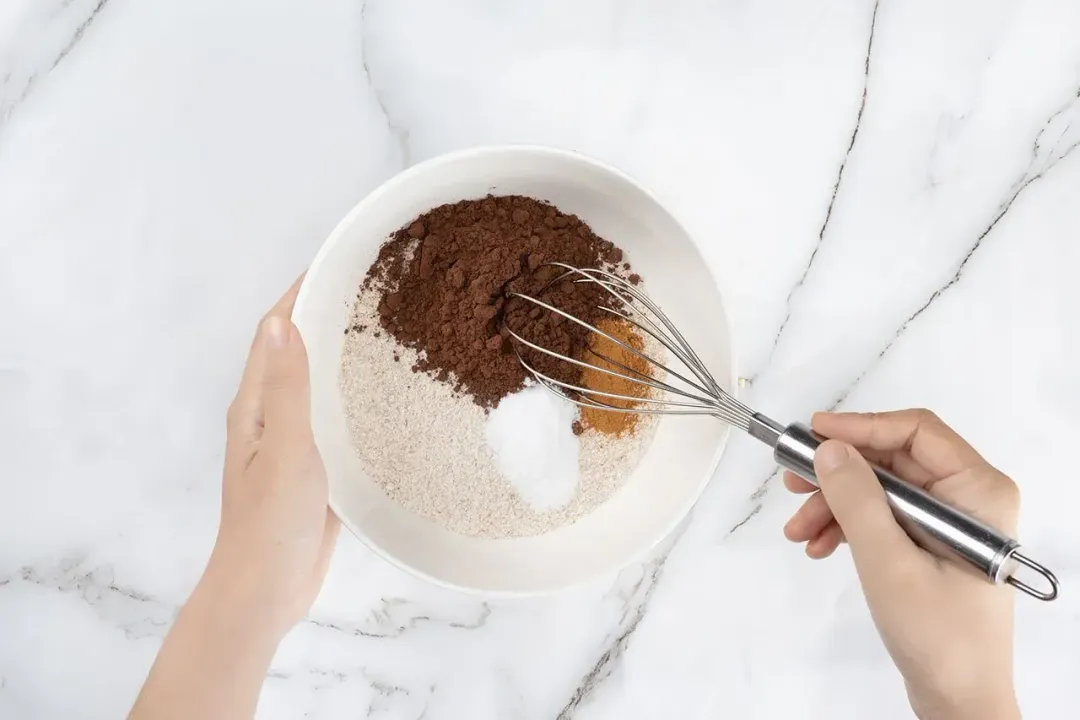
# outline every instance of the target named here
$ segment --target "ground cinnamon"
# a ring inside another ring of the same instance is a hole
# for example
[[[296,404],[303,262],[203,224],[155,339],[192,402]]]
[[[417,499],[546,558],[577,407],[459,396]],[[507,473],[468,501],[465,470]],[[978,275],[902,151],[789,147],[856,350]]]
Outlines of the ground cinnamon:
[[[651,375],[651,366],[645,359],[603,336],[593,332],[589,339],[586,361],[597,367],[630,376]],[[586,429],[591,428],[606,434],[621,435],[634,429],[640,415],[597,408],[582,407],[581,422]],[[582,386],[596,391],[639,398],[645,398],[650,390],[647,386],[614,376],[597,369],[585,369],[582,373]],[[626,321],[609,317],[598,321],[596,328],[640,352],[644,350],[643,340]],[[619,408],[631,408],[641,404],[598,395],[594,399]]]

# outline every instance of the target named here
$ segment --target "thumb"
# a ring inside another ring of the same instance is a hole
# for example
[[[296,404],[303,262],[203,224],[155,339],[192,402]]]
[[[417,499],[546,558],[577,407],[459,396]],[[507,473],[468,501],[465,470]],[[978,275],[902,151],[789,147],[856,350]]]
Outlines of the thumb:
[[[265,367],[262,378],[262,398],[264,425],[264,434],[273,444],[290,444],[296,441],[309,439],[311,434],[310,417],[310,394],[308,361],[306,351],[298,330],[288,319],[272,315],[264,323],[262,330],[265,354]]]
[[[828,440],[819,446],[815,454],[814,465],[821,490],[850,547],[857,568],[861,575],[876,568],[887,567],[915,547],[895,520],[883,489],[866,460],[851,446],[838,440]]]

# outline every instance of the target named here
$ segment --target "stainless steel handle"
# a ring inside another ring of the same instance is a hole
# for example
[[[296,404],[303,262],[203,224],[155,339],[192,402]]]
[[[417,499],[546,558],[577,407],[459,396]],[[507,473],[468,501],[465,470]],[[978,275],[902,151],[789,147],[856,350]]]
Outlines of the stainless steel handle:
[[[897,521],[917,544],[929,552],[946,559],[968,563],[995,584],[1005,582],[1038,599],[1048,601],[1057,598],[1059,584],[1052,572],[1019,552],[1019,543],[976,519],[939,501],[926,492],[904,481],[882,468],[870,464],[884,489]],[[774,458],[780,465],[818,485],[813,464],[814,453],[824,439],[802,424],[796,423],[786,427],[777,440],[774,449]],[[1039,574],[1048,582],[1047,591],[1032,587],[1013,575],[1021,564]]]

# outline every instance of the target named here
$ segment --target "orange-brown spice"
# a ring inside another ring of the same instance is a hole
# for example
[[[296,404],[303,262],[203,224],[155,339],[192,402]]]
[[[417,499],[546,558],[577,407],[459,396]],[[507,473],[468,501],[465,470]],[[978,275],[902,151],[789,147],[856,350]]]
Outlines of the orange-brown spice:
[[[651,375],[651,368],[648,362],[636,354],[598,334],[593,333],[588,340],[594,353],[587,352],[587,361],[597,367],[632,376],[636,373]],[[639,419],[638,414],[583,407],[581,413],[582,426],[610,435],[621,435],[633,430]],[[647,386],[592,369],[584,369],[581,378],[583,386],[595,391],[643,398],[647,396],[650,390]],[[632,330],[632,326],[627,322],[612,318],[605,318],[596,323],[598,329],[639,351],[645,350],[642,338]],[[630,401],[610,398],[601,395],[594,398],[615,407],[630,408],[641,404]],[[624,368],[630,368],[635,372],[629,372]],[[601,355],[614,361],[605,360]]]

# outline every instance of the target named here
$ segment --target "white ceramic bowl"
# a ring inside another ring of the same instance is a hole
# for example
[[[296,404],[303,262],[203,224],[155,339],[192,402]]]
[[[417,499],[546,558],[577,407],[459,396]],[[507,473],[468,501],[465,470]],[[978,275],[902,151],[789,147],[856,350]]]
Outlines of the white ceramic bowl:
[[[715,281],[689,234],[661,204],[635,181],[615,169],[568,151],[528,146],[501,146],[472,149],[434,158],[394,176],[360,202],[335,228],[310,266],[292,314],[307,346],[311,369],[313,430],[329,475],[331,507],[353,533],[389,562],[438,584],[493,595],[535,594],[563,588],[628,564],[664,538],[689,511],[715,469],[728,433],[722,422],[702,417],[664,417],[639,467],[620,490],[595,511],[572,524],[540,536],[500,540],[471,538],[453,534],[399,506],[373,482],[352,450],[339,391],[339,367],[345,329],[357,289],[383,241],[396,230],[437,205],[493,194],[521,194],[550,202],[587,222],[597,234],[618,244],[645,279],[648,293],[673,319],[721,384],[733,388],[734,367],[729,326]]]

